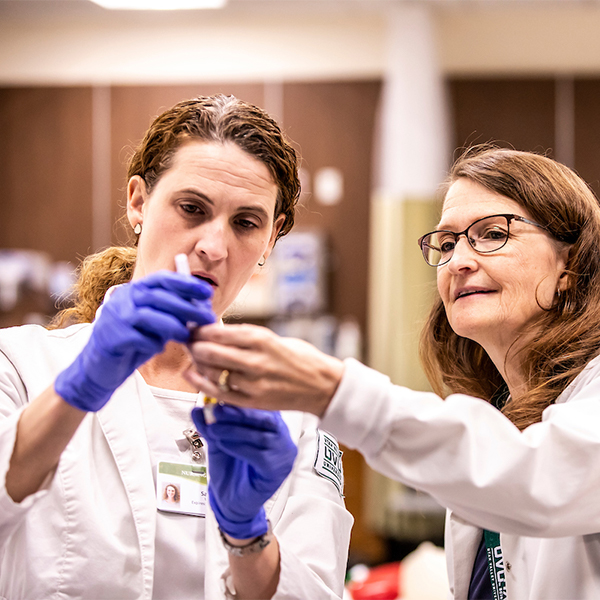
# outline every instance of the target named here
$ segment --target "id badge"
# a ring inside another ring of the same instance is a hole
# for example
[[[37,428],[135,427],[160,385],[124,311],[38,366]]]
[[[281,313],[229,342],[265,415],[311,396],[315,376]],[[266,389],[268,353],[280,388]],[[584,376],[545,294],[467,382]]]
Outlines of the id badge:
[[[157,476],[157,508],[162,511],[204,517],[206,513],[207,495],[207,470],[206,466],[160,461],[158,465]]]

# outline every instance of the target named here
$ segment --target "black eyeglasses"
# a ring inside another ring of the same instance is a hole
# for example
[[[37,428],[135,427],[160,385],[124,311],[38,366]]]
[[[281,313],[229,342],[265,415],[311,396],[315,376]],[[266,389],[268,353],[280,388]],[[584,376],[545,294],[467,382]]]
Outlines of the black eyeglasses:
[[[510,224],[512,220],[526,223],[547,231],[546,227],[520,216],[512,214],[500,214],[479,219],[469,225],[464,231],[457,233],[447,230],[439,230],[431,232],[421,237],[418,242],[426,262],[430,265],[436,267],[446,264],[451,260],[457,243],[460,236],[464,235],[472,248],[477,252],[482,254],[494,252],[506,245],[510,235]]]

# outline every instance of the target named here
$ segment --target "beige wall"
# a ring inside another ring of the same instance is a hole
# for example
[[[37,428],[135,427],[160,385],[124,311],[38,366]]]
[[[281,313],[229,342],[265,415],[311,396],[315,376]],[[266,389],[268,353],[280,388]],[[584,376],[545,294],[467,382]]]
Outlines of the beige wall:
[[[511,8],[496,2],[489,7],[481,6],[458,10],[446,10],[438,17],[441,68],[448,74],[597,74],[600,70],[600,5],[596,2],[573,2],[569,0],[549,1],[543,0],[535,2],[510,2]]]
[[[371,78],[384,76],[386,55],[386,2],[375,0],[365,3],[348,2],[328,1],[329,10],[313,8],[321,3],[232,1],[231,8],[223,12],[205,11],[136,15],[85,8],[84,0],[57,3],[63,7],[33,11],[15,5],[41,5],[40,1],[14,2],[0,1],[0,84],[79,83],[140,83],[214,81]],[[542,0],[523,2],[519,0],[454,2],[429,3],[435,18],[442,69],[446,74],[503,73],[600,73],[600,4],[587,0]],[[79,5],[79,9],[65,12],[67,5]]]
[[[41,83],[108,83],[127,84],[197,82],[202,81],[250,81],[263,80],[372,78],[373,74],[380,75],[383,61],[384,23],[378,15],[361,16],[333,14],[317,15],[255,14],[251,12],[220,13],[200,11],[181,13],[122,15],[107,11],[66,17],[60,12],[39,17],[16,14],[3,15],[0,1],[0,83],[24,84]]]

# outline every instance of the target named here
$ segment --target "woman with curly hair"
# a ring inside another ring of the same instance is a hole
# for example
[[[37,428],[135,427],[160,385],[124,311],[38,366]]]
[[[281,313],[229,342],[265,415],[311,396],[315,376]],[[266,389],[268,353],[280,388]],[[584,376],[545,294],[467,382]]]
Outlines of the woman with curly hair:
[[[277,239],[292,228],[299,188],[297,155],[273,119],[258,108],[232,97],[218,95],[181,102],[156,118],[130,163],[127,187],[127,220],[136,238],[133,247],[111,248],[82,262],[75,306],[60,314],[53,329],[27,325],[0,331],[0,598],[39,600],[43,598],[178,600],[190,598],[341,598],[352,518],[345,509],[341,490],[313,465],[326,437],[331,444],[335,438],[317,430],[315,416],[224,407],[214,409],[215,422],[207,427],[202,416],[205,397],[184,373],[192,365],[187,346],[195,329],[219,320],[256,269],[267,260]],[[162,504],[163,484],[175,480],[180,485],[179,508]]]

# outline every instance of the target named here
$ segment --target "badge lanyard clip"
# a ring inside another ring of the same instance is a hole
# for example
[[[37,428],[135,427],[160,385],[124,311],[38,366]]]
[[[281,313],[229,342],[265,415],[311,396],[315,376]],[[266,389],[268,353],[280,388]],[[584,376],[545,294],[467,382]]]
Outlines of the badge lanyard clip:
[[[203,448],[203,444],[199,435],[198,432],[192,429],[187,429],[182,432],[191,446],[192,454],[192,458],[197,461],[202,461],[204,457],[202,449]]]

